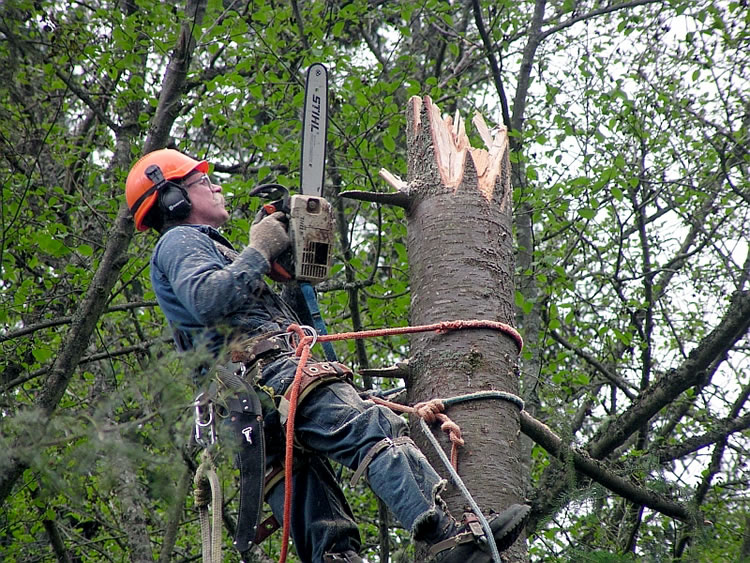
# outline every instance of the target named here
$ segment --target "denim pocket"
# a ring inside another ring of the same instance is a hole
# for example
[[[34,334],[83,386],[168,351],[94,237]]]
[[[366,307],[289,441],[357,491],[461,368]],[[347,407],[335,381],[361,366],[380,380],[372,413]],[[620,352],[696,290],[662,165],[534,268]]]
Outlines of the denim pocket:
[[[300,412],[310,424],[327,433],[336,433],[344,429],[347,425],[360,419],[362,414],[368,410],[368,405],[360,399],[353,387],[347,383],[339,382],[333,382],[325,384],[314,390],[301,406]]]

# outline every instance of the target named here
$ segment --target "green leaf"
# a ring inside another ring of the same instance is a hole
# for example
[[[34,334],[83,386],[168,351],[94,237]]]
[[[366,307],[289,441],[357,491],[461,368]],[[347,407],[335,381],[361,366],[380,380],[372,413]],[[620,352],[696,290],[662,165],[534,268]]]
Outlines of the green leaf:
[[[38,232],[35,238],[38,246],[41,251],[55,257],[60,257],[69,253],[70,251],[63,243],[54,237],[44,232]]]
[[[382,136],[382,142],[386,150],[390,151],[391,152],[395,151],[396,147],[396,143],[395,142],[391,136],[386,134]]]
[[[86,244],[80,244],[76,249],[79,254],[83,256],[92,256],[93,254],[93,249],[90,245]]]
[[[38,362],[43,363],[50,359],[54,354],[52,350],[41,346],[37,346],[32,349],[32,355]]]

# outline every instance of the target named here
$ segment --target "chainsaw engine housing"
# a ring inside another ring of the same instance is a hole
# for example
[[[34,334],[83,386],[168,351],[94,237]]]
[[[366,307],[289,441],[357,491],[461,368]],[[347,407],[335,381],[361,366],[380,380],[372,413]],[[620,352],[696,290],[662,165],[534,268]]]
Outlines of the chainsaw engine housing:
[[[290,198],[289,223],[289,229],[294,258],[294,277],[300,281],[306,281],[312,284],[320,283],[328,278],[333,260],[334,228],[335,224],[332,207],[328,201],[321,197],[306,195],[295,195]]]

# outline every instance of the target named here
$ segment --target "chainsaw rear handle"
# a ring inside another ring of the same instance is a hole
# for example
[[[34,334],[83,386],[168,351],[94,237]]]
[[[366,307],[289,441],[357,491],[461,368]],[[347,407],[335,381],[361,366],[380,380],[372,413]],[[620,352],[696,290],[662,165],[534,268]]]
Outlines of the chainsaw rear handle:
[[[257,186],[248,193],[252,197],[259,197],[269,200],[274,200],[269,203],[264,204],[260,209],[255,220],[257,222],[267,215],[270,215],[278,211],[283,212],[287,217],[290,211],[289,196],[289,190],[283,185],[276,183],[268,183],[266,184],[261,184]]]

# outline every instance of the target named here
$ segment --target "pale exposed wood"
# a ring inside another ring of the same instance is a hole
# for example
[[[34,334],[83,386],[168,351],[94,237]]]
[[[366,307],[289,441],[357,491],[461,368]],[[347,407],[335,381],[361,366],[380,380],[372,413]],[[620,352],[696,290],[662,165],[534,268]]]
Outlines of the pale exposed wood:
[[[437,167],[444,185],[455,190],[460,184],[463,178],[467,151],[470,145],[464,129],[462,120],[458,117],[456,123],[449,117],[443,118],[438,107],[427,95],[424,100],[427,110]]]
[[[487,201],[491,200],[494,194],[498,177],[505,166],[510,166],[507,161],[509,144],[506,127],[498,127],[490,130],[480,113],[475,114],[472,121],[487,148],[472,148],[465,129],[465,121],[457,110],[454,117],[447,116],[443,117],[437,105],[433,103],[429,96],[422,98],[414,96],[409,101],[413,118],[412,133],[414,137],[418,136],[422,127],[422,109],[428,120],[435,160],[443,185],[456,191],[464,180],[466,165],[466,154],[470,154],[477,173],[477,188]],[[408,184],[400,178],[381,168],[380,176],[390,185],[397,190],[408,194]],[[505,191],[509,191],[509,186],[505,186]]]
[[[487,148],[491,148],[494,142],[494,139],[482,116],[477,111],[472,120],[480,135]]]
[[[488,150],[473,148],[471,152],[478,175],[478,187],[482,194],[489,200],[493,195],[498,175],[503,168],[509,146],[509,141],[506,127],[496,127],[491,133],[482,116],[477,111],[472,120]]]
[[[408,184],[402,179],[398,176],[393,174],[384,168],[381,168],[379,172],[379,176],[384,179],[387,183],[395,189],[404,192],[408,192]]]

